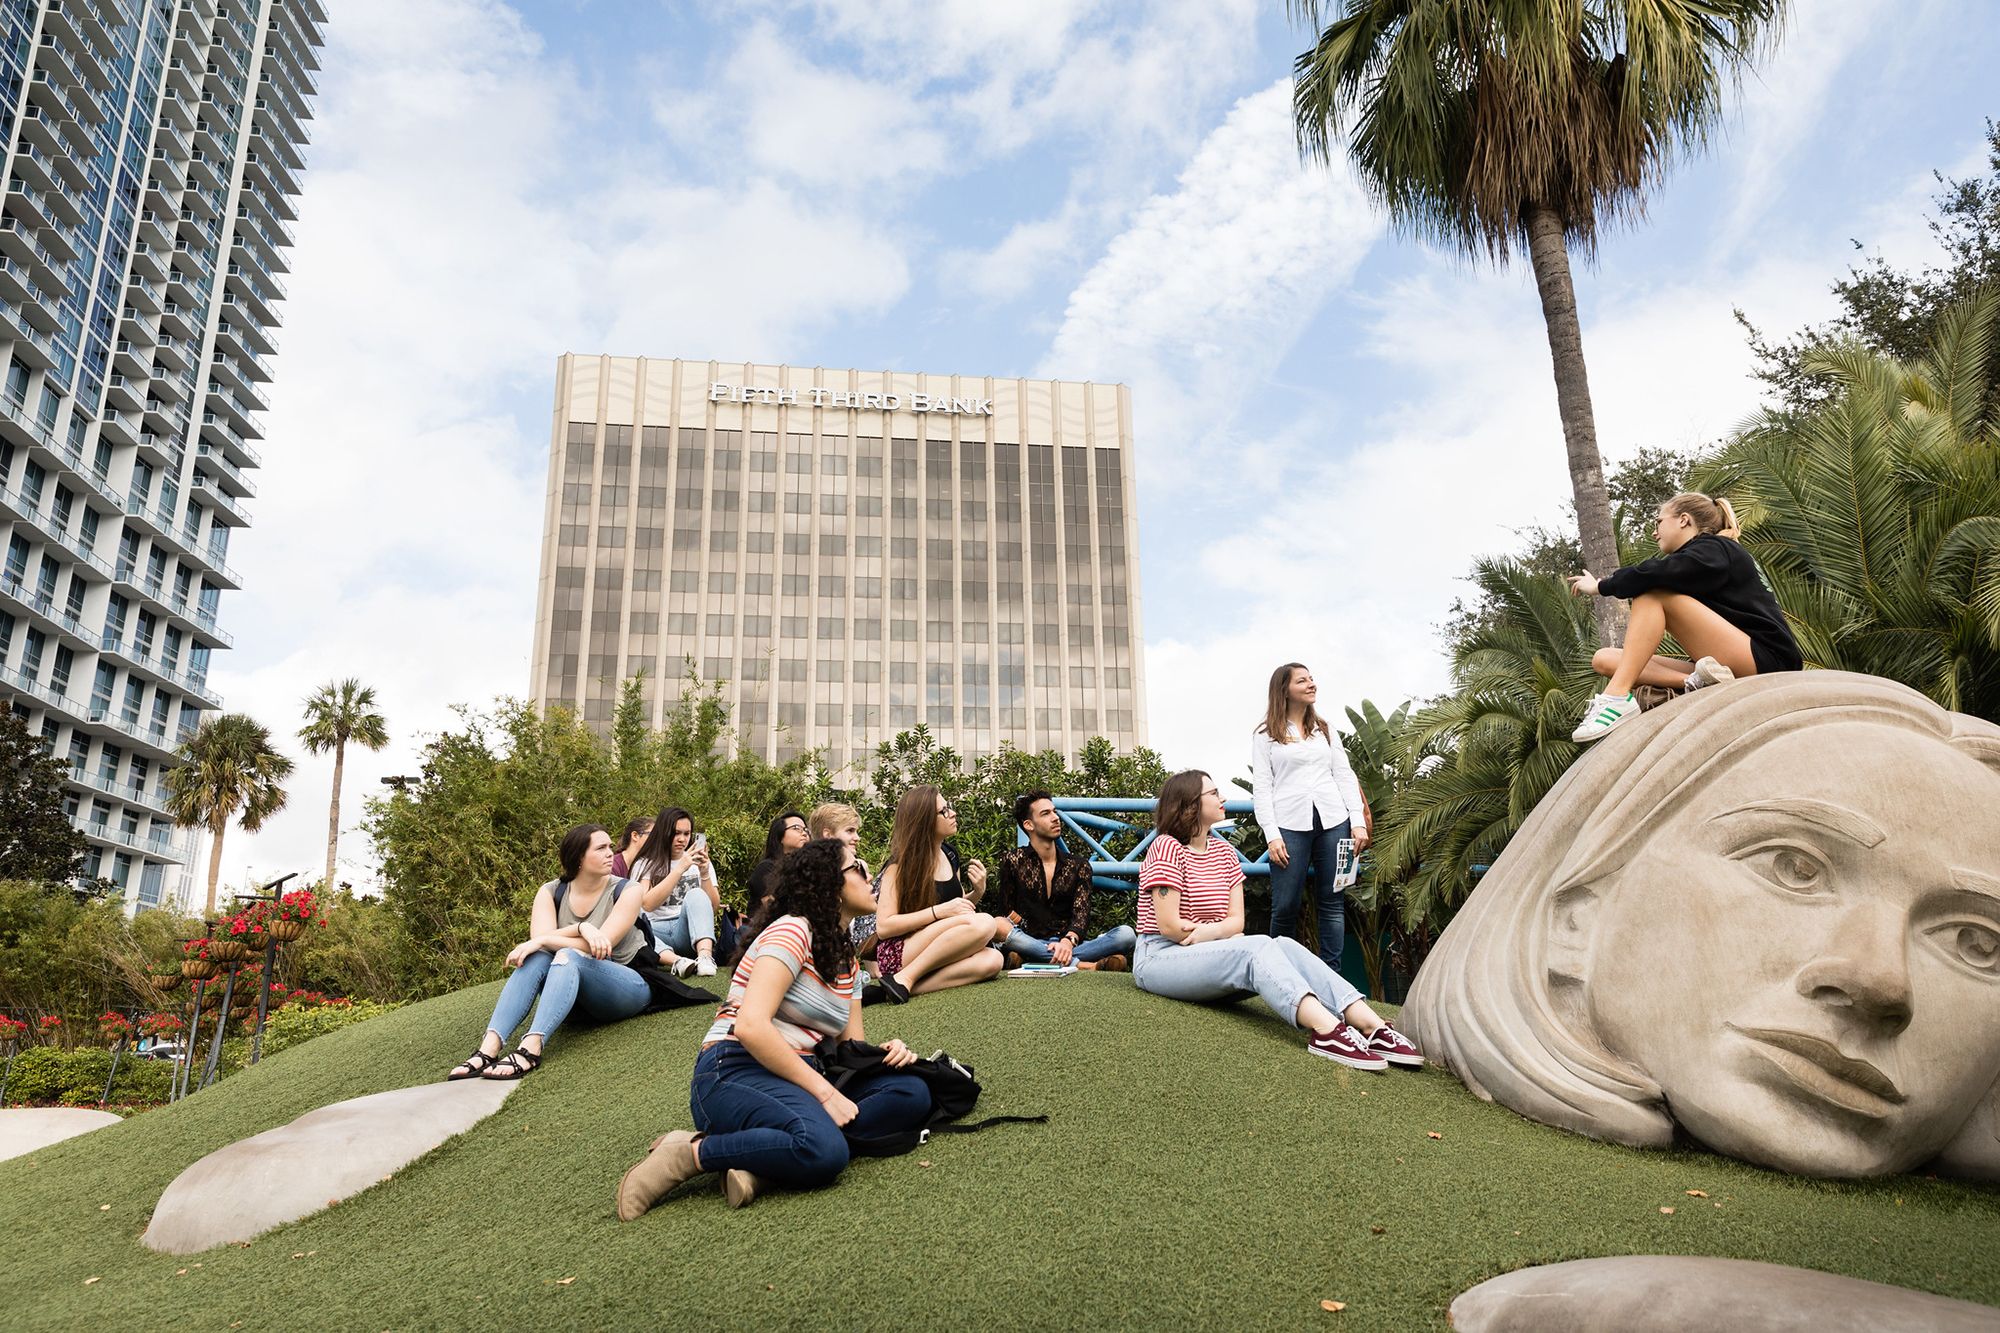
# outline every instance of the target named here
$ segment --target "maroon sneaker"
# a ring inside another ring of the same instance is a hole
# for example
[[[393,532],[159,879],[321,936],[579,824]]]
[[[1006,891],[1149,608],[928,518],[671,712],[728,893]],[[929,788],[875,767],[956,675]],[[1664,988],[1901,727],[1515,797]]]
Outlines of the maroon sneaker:
[[[1421,1068],[1425,1063],[1424,1057],[1410,1041],[1385,1022],[1367,1040],[1368,1049],[1391,1064],[1412,1068]]]
[[[1341,1023],[1330,1031],[1313,1033],[1308,1042],[1308,1049],[1311,1053],[1359,1070],[1382,1072],[1387,1070],[1389,1064],[1383,1055],[1371,1049],[1367,1040],[1347,1024]]]

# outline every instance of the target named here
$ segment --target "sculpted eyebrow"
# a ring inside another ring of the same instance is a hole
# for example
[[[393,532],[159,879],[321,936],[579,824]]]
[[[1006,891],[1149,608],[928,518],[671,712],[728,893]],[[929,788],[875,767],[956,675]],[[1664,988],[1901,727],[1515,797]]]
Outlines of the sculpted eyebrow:
[[[1874,848],[1886,838],[1884,831],[1869,819],[1850,809],[1814,798],[1775,798],[1752,802],[1715,816],[1719,821],[1753,814],[1776,815],[1801,821],[1842,836],[1866,848]]]
[[[1983,900],[1979,905],[2000,915],[2000,880],[1984,874],[1960,867],[1951,867],[1948,872],[1953,886],[1959,893]]]

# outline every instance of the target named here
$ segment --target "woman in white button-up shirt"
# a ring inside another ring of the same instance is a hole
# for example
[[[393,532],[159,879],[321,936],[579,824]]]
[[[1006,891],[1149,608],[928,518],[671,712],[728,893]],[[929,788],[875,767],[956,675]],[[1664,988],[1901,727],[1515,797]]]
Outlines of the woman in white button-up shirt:
[[[1297,662],[1277,668],[1270,681],[1266,718],[1253,730],[1252,751],[1255,817],[1267,841],[1271,866],[1270,936],[1295,938],[1307,872],[1317,871],[1318,954],[1327,965],[1338,971],[1344,939],[1344,895],[1335,884],[1338,841],[1352,836],[1357,854],[1369,841],[1366,805],[1342,743],[1314,708],[1318,689],[1309,670]]]

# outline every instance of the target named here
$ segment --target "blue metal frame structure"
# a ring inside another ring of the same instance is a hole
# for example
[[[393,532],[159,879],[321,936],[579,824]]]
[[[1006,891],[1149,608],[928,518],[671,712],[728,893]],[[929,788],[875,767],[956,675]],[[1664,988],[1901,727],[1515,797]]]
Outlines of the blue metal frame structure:
[[[1144,798],[1091,798],[1054,797],[1054,804],[1069,840],[1070,835],[1081,842],[1089,855],[1094,888],[1126,892],[1136,891],[1141,860],[1157,832],[1149,823],[1139,824],[1114,816],[1151,815],[1156,810],[1157,800]],[[1212,826],[1212,834],[1225,837],[1237,827],[1237,817],[1253,813],[1253,803],[1247,800],[1225,801],[1225,812],[1232,817]],[[1247,877],[1268,877],[1270,869],[1266,854],[1252,860],[1230,843]],[[1106,844],[1125,833],[1141,833],[1137,843],[1121,856],[1112,852]],[[1017,830],[1017,846],[1027,843],[1026,835]]]

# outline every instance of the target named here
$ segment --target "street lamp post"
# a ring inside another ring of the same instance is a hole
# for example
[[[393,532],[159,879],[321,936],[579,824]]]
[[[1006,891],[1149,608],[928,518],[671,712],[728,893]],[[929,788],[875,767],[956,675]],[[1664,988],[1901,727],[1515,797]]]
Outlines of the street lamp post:
[[[268,1013],[268,1004],[278,946],[276,935],[270,927],[275,924],[275,917],[266,927],[267,943],[256,1021],[251,1043],[250,1064],[255,1065],[261,1058],[261,1041]],[[237,900],[266,901],[275,907],[281,899],[283,885],[297,876],[298,872],[293,872],[261,887],[257,893],[246,895],[233,895]]]

